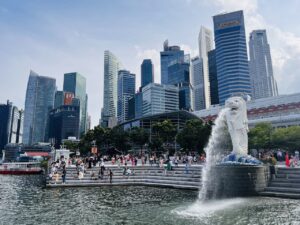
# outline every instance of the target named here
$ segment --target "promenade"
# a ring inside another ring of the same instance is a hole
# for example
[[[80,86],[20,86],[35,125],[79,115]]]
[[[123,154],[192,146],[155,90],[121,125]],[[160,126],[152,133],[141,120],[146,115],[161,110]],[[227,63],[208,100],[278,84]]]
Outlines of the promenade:
[[[130,170],[131,174],[126,174],[124,171],[125,166],[118,167],[117,165],[105,165],[105,169],[103,177],[101,178],[99,166],[85,169],[83,177],[79,180],[76,166],[71,166],[66,168],[66,180],[64,184],[60,175],[59,174],[58,179],[53,178],[51,179],[47,178],[46,187],[52,188],[57,187],[72,187],[95,186],[105,186],[128,185],[138,185],[153,186],[175,188],[196,190],[200,189],[202,166],[197,164],[190,166],[187,168],[181,163],[178,167],[174,167],[170,170],[156,166],[145,165],[145,166],[140,165],[136,166],[127,166]],[[113,172],[111,184],[109,177],[109,170]]]

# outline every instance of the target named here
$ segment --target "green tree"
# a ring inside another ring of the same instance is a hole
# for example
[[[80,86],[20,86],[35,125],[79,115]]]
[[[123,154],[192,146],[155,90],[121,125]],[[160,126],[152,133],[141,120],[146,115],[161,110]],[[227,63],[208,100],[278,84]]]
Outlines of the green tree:
[[[112,143],[115,148],[119,151],[123,153],[127,153],[131,146],[130,145],[129,132],[123,130],[123,129],[119,127],[115,127],[111,130],[110,135],[111,139],[112,137]]]
[[[152,131],[153,137],[151,141],[153,145],[155,143],[156,148],[157,150],[162,146],[159,146],[159,144],[167,146],[171,143],[174,143],[176,134],[177,134],[177,130],[174,124],[169,120],[165,120],[161,122],[156,122],[152,127]]]
[[[290,151],[292,151],[296,150],[300,148],[300,127],[298,126],[290,126],[292,127],[282,128],[275,129],[272,135],[272,141],[274,146],[280,148],[286,149]]]
[[[257,149],[261,149],[259,148],[265,149],[269,149],[273,146],[272,145],[271,139],[273,130],[271,123],[258,123],[254,128],[250,129],[250,131],[248,135],[249,137],[249,148],[252,149],[252,148]]]
[[[129,135],[131,142],[132,142],[140,147],[141,153],[143,152],[143,146],[148,143],[149,143],[149,133],[147,132],[142,128],[138,127],[135,127],[130,130]]]
[[[177,134],[176,139],[177,143],[185,150],[190,151],[197,151],[200,153],[202,152],[209,138],[211,132],[212,122],[205,123],[201,120],[196,119],[192,119],[187,121],[184,128]]]

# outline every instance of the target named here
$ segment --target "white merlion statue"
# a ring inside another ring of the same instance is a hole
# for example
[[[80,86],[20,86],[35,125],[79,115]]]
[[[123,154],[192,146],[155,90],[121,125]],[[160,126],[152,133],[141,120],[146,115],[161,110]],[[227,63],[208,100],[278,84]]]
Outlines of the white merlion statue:
[[[225,114],[225,118],[230,136],[232,141],[233,150],[232,153],[239,157],[243,156],[247,156],[248,152],[248,130],[249,132],[248,126],[247,111],[246,104],[245,100],[241,97],[232,97],[228,99],[227,99],[225,103],[225,108],[227,109]]]

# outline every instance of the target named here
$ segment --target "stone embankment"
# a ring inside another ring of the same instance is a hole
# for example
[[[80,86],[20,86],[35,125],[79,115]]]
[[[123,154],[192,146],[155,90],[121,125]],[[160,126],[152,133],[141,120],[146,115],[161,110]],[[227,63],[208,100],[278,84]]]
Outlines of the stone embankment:
[[[82,179],[78,179],[77,172],[75,167],[67,167],[66,183],[62,183],[61,177],[56,183],[55,180],[47,180],[46,187],[76,187],[93,186],[136,185],[154,186],[196,190],[199,190],[201,179],[202,166],[197,165],[189,167],[188,174],[184,166],[174,167],[170,171],[166,171],[165,169],[157,167],[145,166],[129,167],[133,173],[129,176],[123,175],[124,167],[108,166],[106,168],[103,179],[98,178],[100,167],[94,167],[90,169],[87,169]],[[112,183],[109,182],[109,176],[107,175],[110,168],[113,172]]]
[[[291,198],[300,199],[300,168],[289,168],[277,167],[275,177],[271,180],[268,186],[269,187],[266,187],[264,191],[260,193],[263,196],[278,197],[287,198]]]

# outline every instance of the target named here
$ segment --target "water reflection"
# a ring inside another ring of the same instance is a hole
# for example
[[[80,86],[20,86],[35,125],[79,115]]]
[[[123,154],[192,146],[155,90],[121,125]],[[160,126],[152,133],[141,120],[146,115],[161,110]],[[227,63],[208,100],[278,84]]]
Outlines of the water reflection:
[[[0,176],[0,224],[131,224],[162,224],[166,225],[187,224],[212,224],[216,225],[237,224],[241,225],[248,224],[300,224],[300,206],[299,201],[293,200],[270,198],[254,198],[225,200],[207,203],[204,204],[197,201],[198,193],[194,191],[133,186],[115,187],[67,188],[47,189],[43,188],[43,183],[41,177],[31,176]]]

